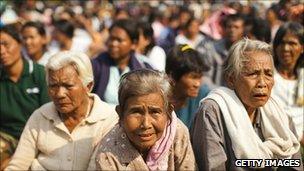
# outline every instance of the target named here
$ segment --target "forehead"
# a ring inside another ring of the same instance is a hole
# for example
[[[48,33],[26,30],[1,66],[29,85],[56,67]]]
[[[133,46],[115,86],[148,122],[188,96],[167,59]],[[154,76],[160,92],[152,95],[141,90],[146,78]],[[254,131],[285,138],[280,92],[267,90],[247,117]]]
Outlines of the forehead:
[[[110,33],[112,37],[126,37],[130,38],[127,32],[123,28],[115,26],[115,27],[112,28],[110,32]]]
[[[295,34],[288,32],[282,37],[282,41],[290,41],[298,43],[300,43],[299,39]]]
[[[74,66],[70,65],[68,65],[64,67],[57,70],[49,70],[49,81],[52,82],[56,82],[58,81],[63,82],[67,82],[74,81],[80,78]]]
[[[24,33],[34,33],[38,34],[38,30],[34,27],[30,26],[26,27],[21,31]]]
[[[156,107],[164,107],[164,100],[161,94],[159,93],[152,93],[150,94],[138,96],[133,96],[127,99],[127,106],[125,107],[129,108],[131,107],[144,105]]]
[[[13,37],[5,32],[0,32],[1,36],[0,42],[14,42],[18,43]]]
[[[246,60],[243,64],[243,70],[262,68],[272,69],[273,67],[272,56],[269,54],[265,52],[261,51],[255,51],[251,52],[246,52],[244,55],[246,56]]]

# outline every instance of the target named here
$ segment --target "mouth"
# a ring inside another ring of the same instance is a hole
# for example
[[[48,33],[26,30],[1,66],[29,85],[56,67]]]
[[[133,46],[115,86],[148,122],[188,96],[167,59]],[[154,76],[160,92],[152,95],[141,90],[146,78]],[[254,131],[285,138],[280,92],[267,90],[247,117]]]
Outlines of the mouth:
[[[138,134],[139,138],[143,141],[148,141],[152,139],[153,133],[146,133],[144,134]]]
[[[260,94],[254,94],[253,97],[259,99],[265,99],[269,96],[268,95],[263,93],[258,93]]]

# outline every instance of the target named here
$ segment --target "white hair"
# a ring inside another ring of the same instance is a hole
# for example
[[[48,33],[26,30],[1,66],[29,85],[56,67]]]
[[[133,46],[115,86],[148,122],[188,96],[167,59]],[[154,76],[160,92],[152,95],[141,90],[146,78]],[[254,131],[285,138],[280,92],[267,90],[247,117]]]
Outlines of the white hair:
[[[244,62],[248,61],[249,60],[247,54],[246,56],[246,52],[256,52],[256,51],[260,52],[264,52],[268,54],[271,59],[271,60],[273,64],[272,50],[271,46],[268,44],[264,42],[257,40],[251,40],[247,38],[244,38],[233,45],[229,50],[228,58],[225,62],[224,67],[224,75],[226,79],[230,76],[238,76],[243,68]]]
[[[87,86],[89,83],[94,82],[94,78],[93,74],[91,61],[87,55],[81,52],[67,51],[61,51],[52,56],[48,61],[48,62],[45,67],[46,73],[46,80],[48,85],[48,82],[49,70],[55,71],[60,69],[69,65],[73,65],[75,68],[84,86]]]

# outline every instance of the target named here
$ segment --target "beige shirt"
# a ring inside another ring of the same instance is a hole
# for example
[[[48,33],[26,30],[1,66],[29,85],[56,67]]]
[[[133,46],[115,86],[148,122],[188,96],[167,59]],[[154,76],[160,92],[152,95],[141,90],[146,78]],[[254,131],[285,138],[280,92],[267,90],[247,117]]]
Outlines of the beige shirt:
[[[148,167],[145,162],[145,160],[130,142],[123,129],[117,124],[101,141],[95,150],[90,162],[88,170],[132,170],[149,171]],[[175,134],[174,142],[169,151],[168,170],[196,170],[196,165],[194,155],[191,144],[189,139],[189,135],[187,127],[179,120],[178,121],[176,135]]]
[[[94,103],[91,111],[86,118],[81,121],[74,129],[71,134],[61,120],[52,102],[45,104],[34,112],[28,121],[21,136],[18,146],[14,155],[8,166],[5,170],[27,170],[31,167],[31,170],[86,170],[94,148],[102,137],[118,122],[118,116],[115,111],[114,107],[102,102],[98,96],[94,94],[90,94],[94,97]]]

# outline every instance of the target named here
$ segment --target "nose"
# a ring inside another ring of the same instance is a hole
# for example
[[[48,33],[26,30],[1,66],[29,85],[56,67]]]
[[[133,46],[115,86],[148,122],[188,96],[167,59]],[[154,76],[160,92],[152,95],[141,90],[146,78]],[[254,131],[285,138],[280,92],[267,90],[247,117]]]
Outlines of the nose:
[[[263,75],[262,75],[258,77],[257,87],[260,88],[265,88],[267,84],[266,83],[265,79]]]
[[[66,92],[65,88],[61,87],[59,87],[55,93],[56,98],[61,99],[59,98],[64,98],[66,96]]]
[[[200,87],[201,83],[201,79],[195,79],[193,82],[193,86],[196,88]]]
[[[142,125],[140,126],[144,129],[148,129],[151,128],[151,120],[149,114],[144,114],[146,115],[143,115]]]
[[[290,47],[288,43],[284,43],[283,45],[282,43],[282,48],[285,52],[286,51],[290,50]]]

